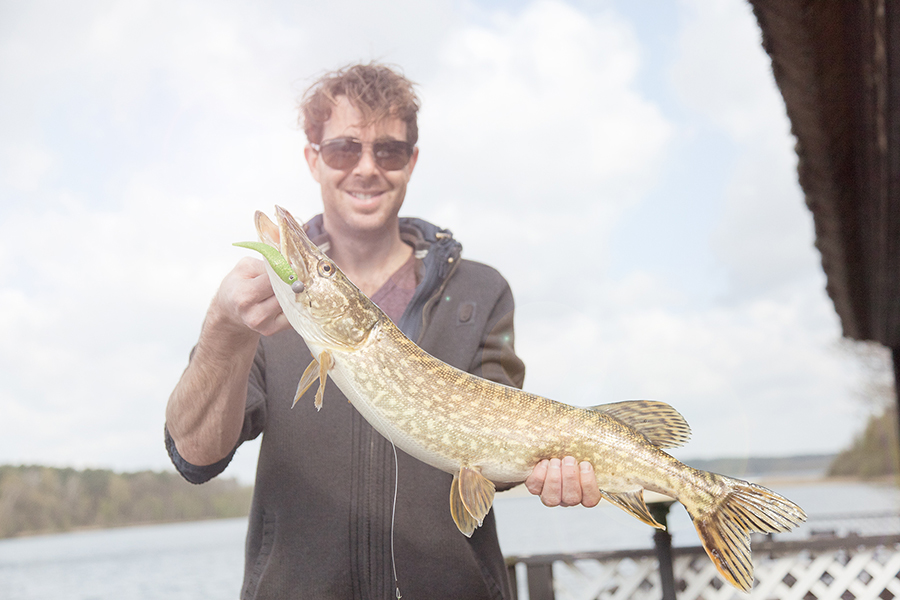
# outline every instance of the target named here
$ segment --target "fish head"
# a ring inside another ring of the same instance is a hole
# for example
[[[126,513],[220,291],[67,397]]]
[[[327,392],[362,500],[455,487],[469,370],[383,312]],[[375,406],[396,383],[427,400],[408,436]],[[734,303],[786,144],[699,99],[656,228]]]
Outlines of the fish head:
[[[260,242],[275,252],[249,244],[240,244],[259,250],[266,259],[269,276],[276,297],[287,319],[309,345],[325,348],[354,349],[364,342],[383,314],[309,238],[304,227],[286,209],[276,206],[277,225],[259,210],[255,215],[255,223]]]

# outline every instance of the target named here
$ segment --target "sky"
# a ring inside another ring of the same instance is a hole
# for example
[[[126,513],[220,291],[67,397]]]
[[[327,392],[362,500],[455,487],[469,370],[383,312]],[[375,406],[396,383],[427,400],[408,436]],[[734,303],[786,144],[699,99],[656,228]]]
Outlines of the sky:
[[[216,2],[199,0],[20,2],[0,1],[0,463],[136,469],[172,469],[162,444],[165,404],[184,367],[210,300],[222,278],[245,253],[230,243],[254,238],[253,212],[281,205],[305,220],[321,210],[320,195],[303,160],[304,135],[297,119],[297,100],[316,76],[349,63],[376,60],[393,64],[417,84],[421,99],[419,156],[402,215],[421,217],[453,230],[467,258],[491,264],[510,281],[516,300],[516,348],[528,365],[524,389],[582,407],[626,399],[650,398],[671,403],[693,427],[692,441],[673,453],[680,458],[771,456],[839,451],[861,428],[866,416],[858,397],[864,374],[844,344],[814,243],[813,222],[797,183],[794,141],[749,4],[741,0],[603,1],[305,1]],[[252,481],[258,442],[244,445],[226,474]]]

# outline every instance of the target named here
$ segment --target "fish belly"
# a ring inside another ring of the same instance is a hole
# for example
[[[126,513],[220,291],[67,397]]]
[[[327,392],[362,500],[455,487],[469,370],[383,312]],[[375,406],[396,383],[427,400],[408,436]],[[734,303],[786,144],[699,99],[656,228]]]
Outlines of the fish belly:
[[[503,442],[489,431],[474,431],[460,436],[457,422],[439,418],[433,411],[409,401],[409,395],[382,385],[367,385],[371,379],[359,376],[360,366],[347,367],[349,361],[336,359],[330,376],[361,415],[385,438],[407,454],[438,469],[456,475],[462,466],[478,467],[484,476],[497,483],[522,482],[530,473],[535,461],[529,462],[529,458],[517,456],[504,444],[505,452],[498,452],[495,447]]]

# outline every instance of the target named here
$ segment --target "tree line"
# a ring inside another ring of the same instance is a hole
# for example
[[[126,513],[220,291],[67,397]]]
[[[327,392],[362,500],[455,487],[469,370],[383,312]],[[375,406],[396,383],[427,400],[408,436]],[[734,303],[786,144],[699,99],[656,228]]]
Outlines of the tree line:
[[[850,445],[837,455],[828,470],[828,475],[870,478],[900,475],[900,435],[898,431],[897,393],[896,378],[893,368],[891,350],[874,343],[849,343],[845,345],[859,360],[865,374],[863,384],[856,394],[869,415],[865,428],[855,436]]]
[[[897,406],[886,407],[882,413],[870,416],[864,430],[855,437],[852,443],[835,457],[828,470],[828,476],[846,476],[868,478],[873,478],[900,474],[900,444],[898,444],[898,431]]]
[[[243,485],[233,478],[218,478],[199,486],[188,483],[176,473],[147,471],[121,473],[100,469],[81,470],[32,465],[28,466],[0,465],[0,538],[29,534],[59,532],[82,528],[97,528],[130,525],[247,516],[252,498],[252,487]]]

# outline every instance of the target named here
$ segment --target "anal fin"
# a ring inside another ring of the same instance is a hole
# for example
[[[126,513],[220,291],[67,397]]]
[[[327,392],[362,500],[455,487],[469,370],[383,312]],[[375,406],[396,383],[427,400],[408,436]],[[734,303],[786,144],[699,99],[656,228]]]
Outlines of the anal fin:
[[[650,513],[643,499],[643,490],[639,489],[632,492],[626,492],[612,493],[601,490],[602,496],[612,503],[629,513],[639,520],[650,526],[660,529],[665,529],[665,526],[657,522]]]

